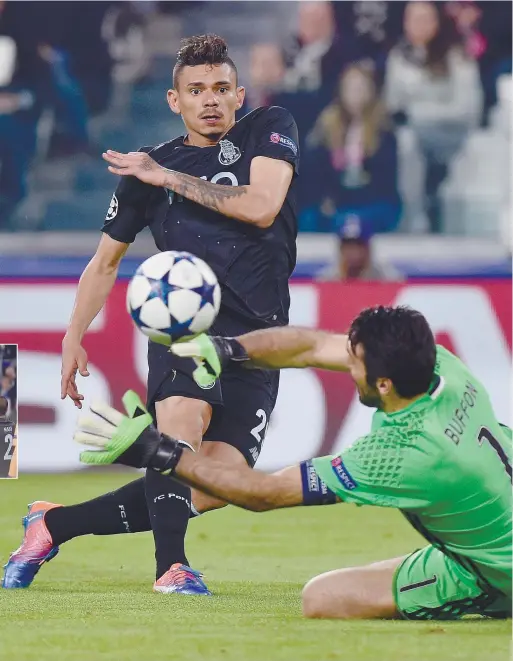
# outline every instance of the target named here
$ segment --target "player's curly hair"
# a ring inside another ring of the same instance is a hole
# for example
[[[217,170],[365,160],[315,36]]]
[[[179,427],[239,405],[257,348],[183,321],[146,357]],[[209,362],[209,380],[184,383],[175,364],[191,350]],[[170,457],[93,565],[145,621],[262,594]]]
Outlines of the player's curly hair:
[[[180,47],[177,53],[177,60],[173,70],[173,84],[175,88],[177,87],[178,77],[183,68],[187,66],[196,66],[204,64],[212,66],[216,65],[227,64],[234,70],[237,76],[237,70],[235,64],[228,55],[228,46],[225,40],[220,36],[213,34],[207,34],[188,37],[181,40]]]
[[[427,392],[433,379],[436,360],[436,345],[432,331],[426,319],[421,313],[406,306],[389,307],[385,306],[377,306],[362,311],[353,321],[349,330],[349,341],[353,352],[360,343],[364,351],[363,360],[366,368],[368,385],[374,387],[378,378],[387,378],[391,380],[398,395],[405,398],[412,398]]]

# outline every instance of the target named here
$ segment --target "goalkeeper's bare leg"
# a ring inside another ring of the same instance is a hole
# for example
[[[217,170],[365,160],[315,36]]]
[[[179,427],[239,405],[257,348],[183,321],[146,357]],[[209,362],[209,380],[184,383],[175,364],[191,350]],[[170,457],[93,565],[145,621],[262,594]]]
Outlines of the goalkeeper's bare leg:
[[[302,595],[302,602],[303,614],[309,618],[352,619],[389,619],[399,617],[393,594],[393,580],[397,569],[403,561],[405,557],[401,557],[373,563],[365,566],[340,569],[327,572],[313,578],[305,585]]]

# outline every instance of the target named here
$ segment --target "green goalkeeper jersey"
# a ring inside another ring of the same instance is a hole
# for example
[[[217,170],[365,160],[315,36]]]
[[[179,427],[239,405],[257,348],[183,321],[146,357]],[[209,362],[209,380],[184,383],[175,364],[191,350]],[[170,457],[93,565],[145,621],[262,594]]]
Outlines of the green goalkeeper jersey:
[[[316,471],[329,487],[345,502],[399,508],[418,531],[433,545],[458,562],[475,575],[484,588],[494,587],[507,595],[511,595],[512,551],[512,431],[498,422],[485,388],[458,358],[439,345],[437,351],[436,377],[428,393],[403,410],[388,415],[378,410],[373,417],[371,433],[361,438],[337,456],[317,458],[313,461]]]

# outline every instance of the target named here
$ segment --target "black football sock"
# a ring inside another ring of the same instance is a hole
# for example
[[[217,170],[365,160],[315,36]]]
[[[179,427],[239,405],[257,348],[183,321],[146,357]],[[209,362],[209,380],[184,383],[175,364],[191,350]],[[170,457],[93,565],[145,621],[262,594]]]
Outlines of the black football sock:
[[[185,536],[189,519],[191,515],[191,489],[155,471],[148,469],[146,475],[146,501],[155,542],[156,578],[160,578],[174,563],[189,564],[185,554]]]
[[[45,515],[45,522],[55,545],[61,544],[75,537],[91,534],[98,535],[108,535],[149,531],[151,528],[145,493],[145,478],[143,477],[127,484],[118,489],[91,500],[76,505],[60,507],[49,510]]]

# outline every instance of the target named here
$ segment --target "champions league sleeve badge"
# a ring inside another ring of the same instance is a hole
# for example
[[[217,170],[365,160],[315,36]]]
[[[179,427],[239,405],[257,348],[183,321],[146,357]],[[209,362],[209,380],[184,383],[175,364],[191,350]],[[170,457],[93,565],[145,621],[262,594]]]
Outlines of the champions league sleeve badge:
[[[234,163],[241,158],[241,154],[240,149],[234,145],[231,141],[227,140],[221,140],[219,143],[220,148],[220,152],[218,158],[219,162],[224,166],[228,166]]]
[[[109,221],[115,218],[118,212],[118,200],[115,194],[113,194],[106,216],[105,221]]]
[[[279,144],[283,146],[289,148],[296,156],[298,149],[296,143],[288,137],[275,132],[270,134],[270,142],[274,144]]]

